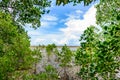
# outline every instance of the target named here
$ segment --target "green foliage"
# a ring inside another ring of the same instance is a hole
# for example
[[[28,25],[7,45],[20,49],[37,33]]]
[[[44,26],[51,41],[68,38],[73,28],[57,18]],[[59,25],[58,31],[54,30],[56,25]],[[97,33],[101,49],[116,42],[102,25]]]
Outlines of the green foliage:
[[[104,41],[100,41],[99,38],[99,36],[94,37],[95,35],[99,35],[97,33],[93,33],[92,30],[91,32],[89,27],[88,29],[84,31],[84,36],[82,36],[81,44],[81,48],[78,49],[76,53],[76,61],[80,66],[80,72],[77,74],[83,79],[96,79],[100,77],[102,77],[104,79],[115,79],[115,72],[116,74],[115,70],[118,69],[119,69],[119,62],[120,64],[118,57],[119,59],[120,54],[119,53],[119,45],[116,45],[120,42],[119,41],[117,42],[113,40],[117,40],[116,39],[109,35],[106,36],[108,37],[103,37],[107,35],[104,35],[104,30],[101,34],[100,32],[101,35],[103,33],[102,37]],[[90,37],[85,37],[89,34],[89,36]],[[92,36],[91,37],[90,35],[94,35]],[[105,33],[107,31],[106,29]],[[92,34],[90,34],[89,33],[90,33]],[[111,37],[113,38],[110,38]]]
[[[71,51],[69,47],[67,47],[66,43],[62,48],[60,52],[57,50],[56,49],[57,60],[58,58],[59,67],[62,67],[63,74],[62,72],[63,76],[61,76],[61,79],[68,80],[69,76],[67,72],[67,68],[73,66],[71,65],[73,58],[73,52]]]
[[[80,42],[81,48],[78,49],[76,53],[76,61],[80,66],[80,72],[78,74],[82,79],[89,80],[95,80],[100,78],[100,77],[105,80],[112,80],[116,79],[115,73],[116,75],[116,70],[119,70],[120,62],[119,57],[120,59],[120,34],[120,22],[118,18],[120,12],[119,7],[120,0],[114,0],[109,1],[105,0],[101,0],[99,4],[97,6],[97,23],[101,28],[101,30],[100,31],[96,31],[96,29],[92,27],[91,27],[84,31],[83,35],[81,37]]]
[[[40,26],[40,20],[41,16],[47,12],[49,12],[49,10],[46,10],[46,7],[50,7],[50,5],[51,1],[45,0],[4,0],[0,1],[0,10],[4,12],[9,13],[11,14],[14,21],[23,25],[26,25],[24,24],[28,23],[32,24],[32,27],[36,28]]]
[[[0,3],[0,80],[17,79],[21,79],[26,76],[26,77],[30,75],[26,75],[32,72],[29,72],[29,70],[33,70],[33,64],[36,64],[41,58],[41,53],[38,51],[41,51],[37,49],[33,51],[31,51],[29,47],[30,47],[30,43],[29,38],[26,31],[24,30],[23,26],[26,24],[32,24],[32,27],[35,28],[39,27],[40,25],[40,19],[42,15],[49,12],[49,10],[46,10],[46,7],[49,7],[51,2],[52,1],[45,0],[39,1],[41,0],[1,0]],[[22,78],[19,78],[20,77]]]
[[[54,44],[49,44],[46,46],[46,50],[48,54],[48,55],[52,55],[51,54],[54,50],[55,47],[56,49],[56,45]]]
[[[98,57],[99,55],[100,59],[103,59],[100,61],[103,61],[105,66],[103,70],[100,70],[106,72],[104,73],[110,72],[111,79],[112,78],[116,78],[114,77],[115,73],[115,69],[118,70],[119,70],[120,62],[119,58],[120,56],[120,34],[119,36],[120,32],[120,22],[119,18],[120,14],[119,16],[120,11],[119,9],[120,1],[118,0],[113,0],[109,1],[104,1],[97,5],[97,21],[101,26],[102,30],[103,30],[101,34],[103,38],[103,39],[99,44],[99,48],[100,50],[98,52]],[[100,57],[101,51],[104,55],[104,60],[102,57],[101,55]]]
[[[27,32],[25,32],[25,30],[21,27],[20,26],[16,26],[12,20],[11,20],[12,18],[10,14],[6,14],[2,12],[0,12],[0,78],[1,80],[5,80],[12,79],[12,75],[13,77],[15,72],[16,74],[16,71],[19,71],[20,74],[22,71],[26,71],[27,70],[32,69],[33,65],[38,59],[39,58],[34,58],[33,56],[35,55],[39,57],[37,52],[32,52],[29,47],[30,45],[29,37],[27,36]],[[19,27],[19,29],[17,28]]]
[[[32,28],[36,28],[40,26],[40,20],[41,16],[47,12],[50,12],[45,8],[50,6],[51,1],[45,0],[1,0],[0,3],[0,80],[5,80],[22,79],[29,80],[33,79],[38,80],[57,80],[57,72],[55,68],[52,67],[54,66],[49,65],[45,67],[45,72],[38,74],[37,75],[32,73],[33,69],[33,65],[37,63],[41,58],[41,53],[39,48],[38,48],[33,51],[30,50],[30,43],[29,38],[27,35],[27,33],[22,26],[26,24],[32,24]],[[115,78],[116,71],[114,70],[119,70],[120,66],[120,59],[119,61],[120,55],[120,10],[119,6],[120,4],[120,0],[100,0],[100,3],[96,6],[97,10],[97,14],[96,16],[97,20],[97,24],[101,27],[101,31],[99,33],[97,30],[94,26],[89,27],[87,30],[86,29],[80,39],[80,44],[81,48],[78,49],[76,53],[76,63],[80,65],[80,72],[77,74],[84,80],[98,80],[100,77],[105,80],[114,80]],[[63,47],[61,52],[57,51],[55,44],[54,44],[46,46],[46,50],[49,56],[54,52],[56,53],[59,59],[60,63],[60,64],[64,69],[64,73],[66,73],[66,69],[69,65],[72,59],[73,54],[70,50],[66,45],[64,46]],[[56,0],[56,4],[58,5],[62,4],[64,5],[73,2],[74,5],[83,2],[85,6],[96,0]]]
[[[120,23],[120,6],[119,8],[120,4],[120,0],[100,0],[100,3],[96,6],[97,10],[97,14],[96,19],[97,17],[97,23],[102,25],[106,25],[108,23],[109,24]]]
[[[86,6],[90,4],[92,2],[97,0],[56,0],[56,5],[61,5],[61,4],[65,5],[69,3],[74,3],[72,4],[77,5],[79,3],[84,2],[85,7]]]
[[[23,26],[26,24],[32,24],[32,27],[35,28],[39,27],[40,25],[40,19],[42,15],[49,12],[49,10],[46,10],[46,7],[49,7],[51,2],[52,1],[45,0],[39,1],[41,0],[1,0],[0,3],[0,80],[5,80],[22,79],[25,77],[29,76],[31,72],[29,72],[29,70],[33,70],[33,65],[37,63],[41,58],[41,55],[40,50],[37,49],[33,51],[31,51],[29,47],[30,47],[30,43],[29,38],[26,31],[24,30]]]
[[[32,52],[32,53],[34,60],[35,63],[39,62],[42,58],[41,49],[40,51],[40,46],[37,46]],[[35,62],[35,60],[36,60],[36,61]]]
[[[64,45],[62,48],[62,50],[59,54],[58,56],[59,56],[60,65],[63,67],[71,66],[70,65],[70,63],[72,60],[73,53],[72,52],[67,46],[68,45]]]
[[[96,28],[92,26],[90,27],[86,30],[85,30],[83,35],[82,35],[80,40],[81,42],[81,47],[76,51],[76,55],[75,60],[76,58],[76,63],[80,65],[80,72],[78,74],[82,79],[86,80],[90,79],[94,79],[95,80],[96,79],[95,74],[96,76],[96,69],[95,69],[97,65],[96,64],[97,60],[96,53],[95,53],[97,49],[96,45],[97,41],[97,36],[98,36],[96,32],[94,31],[95,29]]]
[[[49,44],[46,46],[46,50],[48,57],[48,62],[50,59],[50,54],[51,56],[53,52],[55,52],[56,45],[54,44]]]
[[[56,69],[51,65],[47,65],[46,67],[45,65],[45,72],[40,73],[36,76],[35,80],[58,80],[58,77]]]

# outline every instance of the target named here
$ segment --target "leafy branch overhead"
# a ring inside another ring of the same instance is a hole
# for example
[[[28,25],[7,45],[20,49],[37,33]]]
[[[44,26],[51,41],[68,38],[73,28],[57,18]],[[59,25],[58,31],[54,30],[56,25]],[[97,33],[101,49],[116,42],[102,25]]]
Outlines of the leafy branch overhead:
[[[47,12],[48,14],[49,10],[46,10],[46,7],[50,7],[50,5],[51,1],[45,0],[3,0],[1,1],[0,2],[0,10],[4,12],[9,13],[12,15],[14,21],[18,23],[23,25],[28,24],[32,24],[32,27],[35,28],[39,27],[40,25],[40,20],[41,16]]]
[[[84,2],[84,5],[87,6],[94,1],[97,1],[95,0],[56,0],[56,5],[61,5],[61,4],[65,5],[69,3],[73,3],[73,5],[76,5],[82,2]]]

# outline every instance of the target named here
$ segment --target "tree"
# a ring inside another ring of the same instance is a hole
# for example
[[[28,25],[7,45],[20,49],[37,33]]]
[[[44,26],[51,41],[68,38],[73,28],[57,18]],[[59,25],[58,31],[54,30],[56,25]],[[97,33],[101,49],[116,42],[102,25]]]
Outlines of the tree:
[[[36,80],[58,80],[57,70],[51,65],[46,65],[45,67],[45,71],[40,73],[36,76],[35,77]]]
[[[72,60],[73,55],[72,51],[68,48],[66,44],[62,47],[62,51],[59,53],[57,53],[59,59],[60,65],[63,69],[63,80],[68,80],[69,78],[69,74],[68,76],[66,69],[67,71],[67,68],[71,66],[70,64]]]
[[[45,0],[1,0],[0,3],[0,9],[2,12],[9,13],[12,15],[12,19],[10,19],[14,21],[18,24],[21,25],[21,24],[23,25],[28,24],[32,24],[32,27],[36,28],[40,26],[40,20],[41,16],[47,12],[48,14],[49,10],[46,10],[46,7],[50,7],[50,5],[51,1]]]
[[[48,44],[46,47],[47,57],[48,55],[48,61],[50,61],[50,55],[52,55],[55,51],[56,45],[54,44]]]
[[[34,63],[39,60],[39,58],[42,58],[38,55],[41,55],[35,50],[34,52],[30,50],[30,43],[28,35],[27,37],[27,33],[24,29],[23,26],[25,26],[25,24],[32,24],[32,27],[35,28],[39,27],[40,25],[40,19],[42,15],[49,12],[49,10],[46,10],[46,7],[49,7],[51,2],[52,1],[44,0],[0,0],[0,68],[1,72],[0,73],[0,78],[3,79],[12,79],[12,76],[14,76],[18,73],[20,74],[18,77],[25,71],[29,69],[32,69]],[[34,56],[38,56],[40,57],[38,58],[34,58]],[[17,78],[16,76],[15,78]]]
[[[120,1],[118,0],[112,0],[110,1],[105,1],[102,3],[101,1],[101,3],[97,5],[97,23],[100,24],[101,27],[103,31],[102,30],[103,41],[101,43],[100,47],[100,51],[102,51],[106,57],[106,58],[104,62],[108,62],[106,63],[105,63],[107,67],[106,67],[105,71],[106,71],[105,75],[108,71],[110,73],[107,73],[111,76],[109,77],[113,79],[115,78],[115,70],[120,70],[119,68],[120,64],[120,59],[119,61],[120,55],[120,45],[118,45],[120,42],[120,34],[119,36],[120,32],[120,13],[119,15],[120,11],[119,9]]]
[[[96,30],[92,30],[92,31],[88,28],[83,34],[81,37],[81,47],[76,53],[76,59],[77,63],[81,66],[80,73],[79,75],[84,79],[97,79],[101,77],[103,79],[107,79],[111,80],[112,79],[116,79],[116,70],[119,70],[120,62],[119,60],[120,56],[120,47],[119,42],[120,44],[120,38],[119,33],[120,35],[120,29],[119,24],[120,26],[119,15],[120,11],[118,6],[120,2],[120,1],[116,0],[115,1],[111,0],[112,1],[102,0],[104,1],[100,1],[100,2],[97,6],[97,23],[101,28],[102,29],[98,32],[93,34]],[[95,35],[99,35],[95,37],[94,37]],[[93,53],[92,55],[90,54]]]
[[[0,50],[1,54],[0,52],[1,64],[0,62],[1,66],[2,71],[1,69],[2,74],[1,72],[1,76],[0,78],[2,79],[6,79],[6,78],[8,75],[9,71],[13,71],[17,68],[21,66],[19,66],[20,62],[19,64],[18,62],[18,60],[23,56],[16,57],[19,55],[21,55],[21,52],[18,53],[19,48],[20,50],[20,45],[16,47],[16,44],[19,38],[19,42],[20,40],[22,44],[22,39],[27,38],[25,37],[26,33],[22,34],[17,32],[19,31],[17,29],[16,27],[12,21],[11,20],[11,16],[8,14],[6,14],[2,12],[0,12],[1,16],[0,14],[0,43],[1,41],[0,45],[1,43],[0,48]],[[24,37],[20,39],[19,35],[23,35],[21,37],[23,36]],[[25,43],[27,44],[23,45],[25,46],[24,48],[30,44]],[[18,64],[17,66],[16,64],[18,63]],[[17,53],[19,54],[14,54]],[[20,58],[18,59],[16,58]],[[6,73],[6,77],[5,75]],[[14,28],[11,28],[12,27]]]
[[[0,0],[0,79],[5,80],[11,79],[15,79],[15,78],[19,79],[19,77],[23,78],[24,77],[23,75],[27,74],[27,77],[30,72],[28,71],[33,69],[33,64],[37,62],[41,57],[39,52],[35,50],[36,51],[31,51],[29,47],[30,47],[30,43],[29,38],[27,34],[27,33],[23,27],[26,24],[32,24],[32,27],[35,28],[39,27],[40,25],[40,19],[42,15],[49,11],[44,8],[49,7],[51,2],[47,0]],[[38,57],[35,57],[36,56]]]
[[[72,59],[72,55],[73,55],[71,50],[66,46],[68,45],[64,45],[62,48],[62,51],[60,53],[61,59],[60,57],[61,66],[65,67],[69,66],[69,65],[72,60],[70,59]]]
[[[11,19],[12,19],[11,15],[3,12],[0,12],[0,78],[1,80],[5,80],[12,79],[12,75],[13,76],[17,75],[13,73],[17,73],[15,72],[22,73],[20,72],[25,71],[33,68],[33,66],[34,62],[40,58],[41,57],[37,58],[32,57],[35,55],[40,55],[35,52],[31,51],[29,47],[30,45],[29,37],[27,36],[27,32],[25,32],[25,31],[22,27],[18,29],[17,27]]]
[[[95,31],[95,30],[97,31],[95,27],[94,26],[90,26],[92,27],[87,28],[82,35],[80,39],[80,46],[81,46],[76,52],[76,57],[75,55],[76,63],[80,65],[80,72],[78,74],[81,78],[85,80],[94,79],[94,80],[96,79],[95,74],[96,76],[96,68],[95,70],[97,62],[98,61],[96,55],[97,48],[98,48],[96,43],[100,40],[98,40],[98,35]]]
[[[120,56],[119,51],[120,51],[119,47],[118,43],[119,45],[119,40],[120,38],[118,37],[116,38],[115,36],[119,36],[113,33],[115,30],[117,33],[117,29],[113,30],[113,26],[112,25],[110,26],[106,29],[99,33],[95,32],[96,31],[95,29],[91,27],[84,31],[83,35],[82,35],[80,40],[81,42],[81,47],[77,50],[76,55],[76,59],[75,57],[77,64],[81,65],[80,66],[80,72],[77,74],[83,79],[99,79],[101,77],[103,79],[114,79],[116,78],[115,74],[116,76],[116,70],[119,70],[119,65],[120,67],[119,62],[120,64],[119,58]],[[111,35],[111,31],[112,33],[113,35]],[[114,35],[114,37],[112,36]]]

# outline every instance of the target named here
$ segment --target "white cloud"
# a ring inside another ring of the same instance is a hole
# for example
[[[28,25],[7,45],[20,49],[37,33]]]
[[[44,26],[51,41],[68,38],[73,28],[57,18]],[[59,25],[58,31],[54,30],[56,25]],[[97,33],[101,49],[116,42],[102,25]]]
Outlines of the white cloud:
[[[44,41],[45,41],[45,39],[37,38],[37,40],[36,38],[34,42],[36,43],[40,43]]]
[[[84,11],[79,10],[74,11],[78,14],[84,13],[82,12]]]
[[[41,23],[41,27],[44,28],[49,28],[54,26],[57,25],[58,18],[56,16],[50,15],[47,14],[47,15],[42,16]]]
[[[96,8],[93,6],[84,14],[83,19],[75,19],[74,14],[73,17],[69,16],[69,19],[65,22],[66,28],[60,28],[60,31],[65,34],[63,35],[65,36],[63,40],[64,42],[62,43],[66,43],[70,40],[75,39],[73,40],[78,40],[80,35],[81,34],[82,34],[85,29],[88,29],[86,28],[92,25],[96,26],[96,16],[95,18],[96,14]]]
[[[59,19],[55,16],[49,15],[44,15],[42,18],[42,20],[47,21],[57,21]]]
[[[31,30],[33,31],[28,31],[28,35],[30,36],[31,34],[31,36],[40,35],[40,33],[36,31],[35,31]]]
[[[63,21],[67,21],[73,19],[80,19],[80,17],[83,12],[84,11],[78,10],[72,12],[69,14],[67,14],[65,15],[69,17],[65,20]]]
[[[61,42],[61,37],[62,37],[64,36],[60,35],[60,33],[55,33],[57,34],[42,34],[42,36],[38,36],[32,40],[35,40],[31,42],[31,45],[35,45],[44,44],[45,45],[55,43],[56,45],[60,45],[59,42]],[[58,37],[58,35],[59,35],[59,36]]]
[[[41,27],[44,28],[49,28],[54,26],[57,25],[57,22],[53,22],[43,21],[41,23]]]
[[[82,32],[88,27],[91,25],[96,25],[96,17],[95,19],[96,13],[96,7],[95,9],[93,5],[84,15],[84,17],[81,21],[81,19],[73,19],[73,18],[68,20],[65,24],[66,26],[66,28],[61,28],[60,30],[64,32],[65,33],[69,32],[68,33],[78,32]]]
[[[65,45],[63,44],[72,45],[79,45],[79,40],[80,36],[83,32],[88,27],[91,25],[96,25],[96,17],[95,19],[96,11],[96,7],[95,9],[93,5],[83,16],[83,19],[77,18],[75,17],[79,17],[79,15],[75,15],[77,14],[81,14],[83,12],[79,10],[74,11],[74,13],[77,13],[75,14],[70,14],[72,13],[68,14],[68,18],[65,21],[65,25],[66,27],[64,28],[60,28],[59,31],[61,32],[57,33],[45,34],[40,34],[42,35],[35,37],[37,38],[32,39],[31,45],[36,45],[43,44],[47,45],[48,44],[55,43],[57,45]],[[40,27],[45,26],[47,26],[45,27],[52,25],[53,22],[54,26],[55,24],[56,26],[56,21],[58,21],[58,19],[54,17],[53,18],[53,20],[51,19],[52,17],[48,16],[50,17],[47,16],[46,18],[45,16],[42,22],[42,26]],[[32,32],[32,30],[29,34],[33,35],[37,35],[41,33],[37,32]],[[48,19],[48,23],[47,21]],[[50,22],[51,22],[52,22],[51,24]]]
[[[34,37],[34,38],[30,40],[32,40],[31,45],[35,45],[44,44],[45,45],[55,43],[57,45],[62,45],[66,44],[71,45],[78,45],[79,41],[78,43],[79,36],[77,39],[77,36],[71,35],[69,38],[62,33],[57,33],[55,34],[43,34],[39,36]]]

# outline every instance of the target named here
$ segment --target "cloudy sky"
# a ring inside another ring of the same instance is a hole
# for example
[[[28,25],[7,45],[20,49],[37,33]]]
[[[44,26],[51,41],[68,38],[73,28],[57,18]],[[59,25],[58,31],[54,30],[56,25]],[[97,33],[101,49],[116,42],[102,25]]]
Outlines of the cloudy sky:
[[[50,9],[50,13],[48,14],[43,15],[41,21],[41,27],[36,30],[27,27],[26,30],[28,31],[28,35],[32,38],[30,39],[31,41],[31,45],[37,45],[41,44],[40,45],[44,44],[45,45],[55,43],[57,45],[62,45],[66,44],[70,46],[78,46],[79,44],[79,40],[80,36],[86,28],[90,26],[91,25],[96,25],[96,21],[95,17],[96,13],[96,8],[93,6],[99,2],[96,2],[98,1],[94,2],[88,6],[85,7],[82,3],[76,6],[72,6],[72,4],[69,4],[65,6],[55,6],[55,4],[53,1],[52,6]]]

